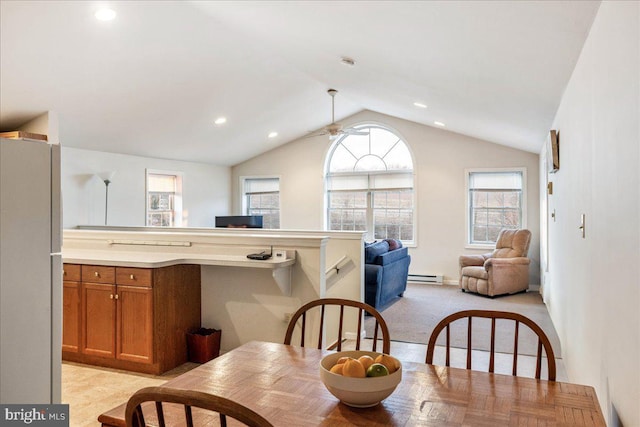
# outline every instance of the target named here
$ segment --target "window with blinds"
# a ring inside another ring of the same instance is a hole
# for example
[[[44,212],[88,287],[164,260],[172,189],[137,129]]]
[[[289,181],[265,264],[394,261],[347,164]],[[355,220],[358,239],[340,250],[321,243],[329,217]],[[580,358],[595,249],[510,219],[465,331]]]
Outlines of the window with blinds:
[[[414,225],[415,221],[413,160],[407,145],[400,137],[390,130],[378,125],[360,125],[355,128],[367,135],[347,135],[338,140],[330,152],[326,177],[327,207],[327,229],[335,230],[368,231],[367,240],[378,239],[395,238],[407,243],[415,243]]]
[[[276,229],[280,229],[280,211],[279,188],[279,178],[275,177],[268,177],[264,178],[244,178],[243,193],[244,215],[263,215],[263,228]]]
[[[146,217],[146,226],[171,227],[182,226],[182,202],[181,191],[182,183],[181,174],[147,170],[146,179],[147,192]]]
[[[468,235],[470,244],[494,244],[501,229],[513,229],[524,228],[524,214],[525,170],[520,168],[515,170],[477,171],[467,170],[468,194]]]

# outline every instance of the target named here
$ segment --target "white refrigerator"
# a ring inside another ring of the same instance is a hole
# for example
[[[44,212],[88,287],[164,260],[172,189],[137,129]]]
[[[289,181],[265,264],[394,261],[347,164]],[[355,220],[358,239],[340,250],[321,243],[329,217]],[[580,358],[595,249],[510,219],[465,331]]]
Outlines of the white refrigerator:
[[[60,145],[39,141],[0,138],[0,387],[0,404],[60,404],[61,375],[62,275],[61,244]]]

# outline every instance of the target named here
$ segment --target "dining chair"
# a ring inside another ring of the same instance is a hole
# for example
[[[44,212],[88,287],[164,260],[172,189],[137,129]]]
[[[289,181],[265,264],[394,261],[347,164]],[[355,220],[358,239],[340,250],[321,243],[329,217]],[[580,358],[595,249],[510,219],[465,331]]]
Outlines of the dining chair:
[[[519,327],[522,323],[538,336],[535,379],[541,379],[542,350],[544,346],[548,370],[548,380],[555,381],[556,375],[556,368],[554,352],[546,334],[534,321],[520,314],[506,311],[474,310],[465,310],[451,314],[440,321],[435,327],[431,334],[428,344],[426,358],[426,364],[432,364],[437,340],[442,330],[446,329],[446,359],[445,366],[450,366],[450,324],[457,320],[467,318],[466,369],[472,369],[471,365],[473,318],[484,318],[491,319],[490,349],[489,366],[488,371],[493,374],[495,362],[496,319],[514,320],[514,333],[512,375],[517,376],[518,347]]]
[[[219,422],[222,427],[226,427],[226,417],[228,416],[239,421],[248,426],[255,427],[274,427],[271,423],[254,411],[236,402],[223,397],[202,392],[164,387],[147,387],[139,390],[130,397],[127,403],[125,413],[126,427],[146,427],[142,406],[143,402],[155,402],[155,411],[157,418],[157,425],[162,427],[185,423],[190,427],[194,425],[194,418],[192,408],[201,408],[205,410],[212,411],[200,419],[196,417],[200,425],[211,425],[216,411],[219,415]],[[182,406],[184,410],[176,410],[180,406],[162,404],[177,404]],[[185,422],[179,422],[177,418],[184,418]]]
[[[320,314],[319,323],[317,349],[322,349],[323,345],[323,329],[325,324],[326,312],[326,306],[332,306],[339,307],[339,320],[337,325],[338,329],[337,334],[338,339],[325,349],[341,351],[343,339],[345,307],[352,311],[357,310],[358,317],[356,337],[356,350],[360,350],[362,339],[362,319],[365,312],[371,315],[375,322],[372,345],[372,351],[376,351],[379,334],[379,330],[382,341],[382,352],[386,354],[390,354],[390,335],[386,322],[380,313],[373,306],[359,301],[337,298],[321,298],[307,303],[298,309],[292,316],[285,335],[284,344],[291,345],[293,334],[299,319],[301,318],[300,331],[300,346],[305,347],[305,336],[307,321],[307,314],[314,310]]]

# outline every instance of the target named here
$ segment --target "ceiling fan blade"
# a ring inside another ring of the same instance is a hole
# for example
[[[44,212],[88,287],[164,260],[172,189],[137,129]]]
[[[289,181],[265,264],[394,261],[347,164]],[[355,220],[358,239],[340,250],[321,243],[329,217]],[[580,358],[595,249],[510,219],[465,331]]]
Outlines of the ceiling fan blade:
[[[329,134],[327,131],[321,131],[319,132],[312,132],[307,135],[306,135],[302,138],[309,138],[326,135]]]
[[[360,135],[365,136],[369,135],[369,132],[356,129],[346,129],[342,131],[344,134],[353,135]]]

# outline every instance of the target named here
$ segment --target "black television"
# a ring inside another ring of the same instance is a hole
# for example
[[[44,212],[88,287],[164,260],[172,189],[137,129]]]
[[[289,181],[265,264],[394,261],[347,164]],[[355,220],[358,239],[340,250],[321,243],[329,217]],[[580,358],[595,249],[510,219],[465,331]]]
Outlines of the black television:
[[[263,215],[254,215],[250,216],[215,216],[215,228],[263,228]]]

